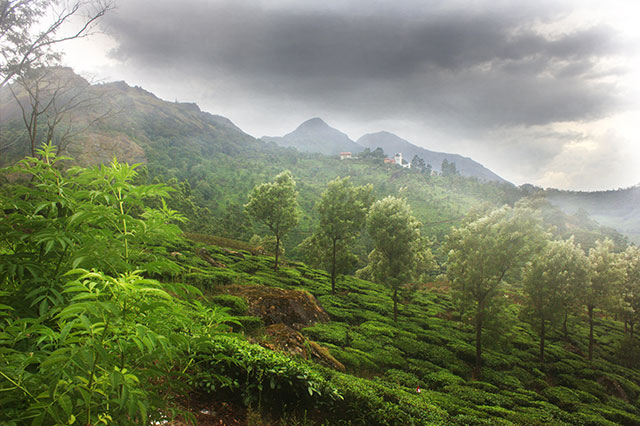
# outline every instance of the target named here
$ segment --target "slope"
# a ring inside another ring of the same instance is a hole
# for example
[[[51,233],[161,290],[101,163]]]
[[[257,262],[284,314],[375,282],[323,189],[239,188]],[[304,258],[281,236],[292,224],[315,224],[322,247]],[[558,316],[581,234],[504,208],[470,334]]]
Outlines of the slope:
[[[548,189],[544,192],[546,198],[554,205],[571,214],[578,212],[585,213],[601,224],[614,228],[626,235],[636,244],[640,244],[640,185],[630,188],[606,191],[585,192]]]
[[[454,154],[444,153],[431,151],[417,146],[408,141],[388,132],[379,132],[365,135],[358,139],[357,143],[372,150],[381,147],[387,155],[392,155],[397,152],[403,153],[403,158],[409,161],[415,156],[422,158],[426,164],[431,164],[433,170],[440,171],[441,165],[445,159],[450,163],[455,162],[457,169],[462,176],[475,177],[481,180],[486,181],[506,182],[505,180],[485,167],[469,158]]]
[[[92,85],[68,68],[55,68],[51,71],[56,74],[56,84],[68,86],[84,101],[81,108],[72,108],[64,114],[58,128],[58,132],[82,130],[76,137],[70,140],[64,152],[73,156],[82,164],[92,164],[110,161],[114,155],[120,159],[131,163],[161,161],[173,162],[173,168],[185,167],[187,159],[196,162],[199,157],[210,156],[217,151],[232,155],[257,149],[263,144],[243,132],[225,117],[202,112],[196,104],[163,101],[153,94],[139,87],[130,87],[124,81]],[[19,159],[28,153],[28,145],[24,138],[24,126],[18,106],[6,86],[0,93],[0,150],[4,153],[0,162],[5,165]],[[13,88],[29,115],[31,110],[29,101],[24,90],[14,84]],[[52,95],[43,88],[40,103],[47,103]],[[91,126],[87,124],[98,117],[103,117]],[[45,135],[41,133],[39,143],[44,142]]]
[[[598,360],[590,364],[585,357],[588,330],[581,316],[570,317],[571,336],[569,342],[553,334],[546,363],[542,365],[537,360],[537,337],[528,324],[519,319],[520,304],[512,302],[499,330],[493,333],[493,345],[484,358],[482,380],[472,379],[474,350],[472,326],[459,321],[446,283],[428,283],[406,287],[398,323],[392,321],[391,294],[385,286],[349,277],[341,279],[338,295],[331,295],[328,275],[293,261],[276,273],[271,268],[272,258],[211,246],[202,247],[210,258],[208,265],[195,254],[195,248],[178,247],[185,256],[183,265],[194,261],[200,271],[185,277],[213,294],[225,294],[232,288],[255,286],[289,290],[297,289],[311,292],[331,319],[303,329],[303,335],[325,347],[347,368],[346,374],[308,364],[326,378],[313,385],[321,391],[311,398],[304,397],[288,406],[308,410],[315,424],[350,421],[359,425],[445,424],[450,425],[592,424],[597,425],[636,424],[640,423],[640,371],[619,366],[617,345],[622,339],[622,324],[607,317],[598,318]],[[278,410],[278,401],[291,401],[288,369],[280,380],[268,372],[279,369],[268,363],[249,371],[248,361],[269,357],[261,350],[250,350],[240,343],[227,341],[224,346],[227,355],[237,359],[239,365],[230,369],[221,363],[212,363],[212,372],[231,372],[241,382],[235,393],[237,400],[262,398],[263,406]],[[265,319],[241,317],[251,340],[273,348],[273,342],[255,322],[269,322]],[[234,298],[215,296],[223,306],[230,306]],[[509,291],[509,300],[519,300],[519,291],[514,288]],[[344,399],[333,400],[328,389],[335,389]],[[243,387],[244,380],[259,380],[249,389]],[[213,267],[212,260],[223,267]]]

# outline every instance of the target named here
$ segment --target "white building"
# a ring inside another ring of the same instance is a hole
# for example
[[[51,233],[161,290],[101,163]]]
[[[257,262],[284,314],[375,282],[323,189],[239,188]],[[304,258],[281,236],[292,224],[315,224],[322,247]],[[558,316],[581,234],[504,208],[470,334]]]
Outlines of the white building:
[[[405,168],[410,168],[410,163],[403,164],[403,162],[402,153],[396,153],[394,156],[395,165],[396,164],[400,165]]]
[[[352,153],[350,152],[341,152],[340,155],[340,159],[342,160],[347,159],[351,159],[352,157]]]

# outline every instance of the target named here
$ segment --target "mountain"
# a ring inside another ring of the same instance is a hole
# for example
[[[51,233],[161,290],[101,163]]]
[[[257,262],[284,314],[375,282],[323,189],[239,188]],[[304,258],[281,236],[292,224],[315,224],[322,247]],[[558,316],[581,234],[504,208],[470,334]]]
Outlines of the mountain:
[[[553,205],[558,207],[568,214],[586,214],[600,224],[611,227],[628,236],[633,243],[640,244],[640,186],[635,186],[630,188],[606,191],[583,192],[579,191],[566,191],[554,189],[547,189],[544,193],[548,201]]]
[[[341,152],[361,152],[364,148],[353,141],[345,134],[336,129],[331,127],[321,119],[316,117],[306,121],[292,132],[282,137],[273,137],[265,136],[260,139],[266,142],[274,142],[283,147],[293,147],[302,152],[310,152],[321,153],[327,155],[337,155]]]
[[[423,159],[426,164],[431,164],[433,170],[440,171],[441,165],[445,159],[450,163],[455,162],[457,170],[462,176],[475,177],[481,180],[485,181],[508,182],[485,167],[469,158],[455,154],[436,152],[419,147],[391,133],[383,131],[377,133],[367,134],[358,139],[357,143],[367,148],[374,150],[379,147],[389,156],[401,152],[404,159],[410,162],[415,155]]]
[[[290,170],[297,181],[302,214],[300,225],[286,242],[288,253],[295,255],[295,247],[310,234],[317,221],[313,208],[328,182],[338,177],[350,176],[355,185],[372,184],[380,198],[397,194],[407,187],[406,196],[417,218],[425,224],[424,235],[440,239],[468,211],[480,203],[487,202],[494,205],[511,204],[525,195],[520,189],[504,183],[478,164],[459,156],[445,154],[463,174],[487,178],[476,181],[435,176],[430,177],[413,170],[399,170],[384,165],[380,159],[365,157],[348,161],[288,149],[256,139],[245,133],[225,117],[201,111],[196,104],[165,101],[139,87],[131,87],[123,81],[92,85],[68,68],[55,69],[58,78],[67,79],[73,93],[79,93],[90,102],[68,112],[59,129],[70,126],[80,130],[61,152],[75,158],[80,165],[110,162],[115,155],[119,161],[146,164],[149,180],[173,181],[185,199],[173,203],[171,207],[184,212],[190,217],[187,229],[247,240],[260,231],[254,229],[243,208],[250,190],[257,184],[268,181],[284,170]],[[6,87],[0,90],[0,167],[30,154],[20,110]],[[320,119],[312,119],[302,124],[293,134],[301,135],[326,134],[326,139],[345,142],[336,152],[346,150],[359,151],[364,148]],[[382,146],[388,154],[400,151],[409,160],[414,148],[422,156],[426,151],[396,137],[385,138],[405,143]],[[26,93],[14,85],[14,90],[22,102],[26,101]],[[476,164],[478,173],[467,173],[466,162]],[[425,155],[424,159],[438,169],[442,159],[436,161]],[[87,127],[97,116],[102,119]],[[372,140],[376,135],[369,135],[362,140]]]
[[[64,96],[59,96],[59,103],[65,104],[69,97],[82,102],[80,108],[72,108],[65,112],[58,127],[58,133],[64,133],[69,129],[78,135],[68,141],[64,153],[71,155],[82,165],[111,161],[114,155],[121,160],[133,163],[141,162],[146,163],[159,156],[169,159],[210,156],[217,151],[232,154],[259,149],[263,144],[237,127],[227,118],[201,111],[195,103],[168,102],[139,87],[132,87],[122,81],[99,84],[90,84],[67,67],[59,67],[52,70],[56,85],[65,87]],[[29,143],[22,142],[25,132],[20,111],[8,88],[4,87],[0,95],[0,165],[5,165],[29,154]],[[27,106],[27,113],[32,110],[25,90],[14,84],[13,88],[22,104]],[[50,98],[46,80],[42,85],[42,103]],[[43,133],[38,144],[43,143]],[[175,167],[182,165],[174,162]]]

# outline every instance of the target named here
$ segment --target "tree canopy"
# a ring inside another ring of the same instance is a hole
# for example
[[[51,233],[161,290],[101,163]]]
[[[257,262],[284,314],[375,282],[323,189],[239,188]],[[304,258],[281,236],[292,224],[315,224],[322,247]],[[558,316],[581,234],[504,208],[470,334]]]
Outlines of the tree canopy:
[[[376,281],[385,284],[392,289],[394,305],[394,320],[397,320],[397,313],[398,291],[401,285],[405,284],[414,278],[415,273],[418,249],[417,245],[420,241],[419,222],[414,218],[406,201],[389,196],[373,204],[367,218],[367,229],[374,245],[374,249],[369,256],[369,266],[371,274]]]
[[[274,269],[278,269],[279,251],[281,240],[290,230],[298,224],[299,216],[297,197],[294,179],[289,171],[285,171],[276,176],[273,183],[265,183],[255,186],[249,195],[249,202],[244,206],[251,217],[265,225],[276,238],[275,259]]]
[[[476,368],[479,373],[481,367],[482,347],[482,331],[486,321],[485,315],[501,291],[501,286],[506,275],[520,265],[539,243],[538,239],[543,234],[538,216],[530,209],[522,207],[514,208],[505,206],[458,228],[454,228],[447,237],[446,246],[448,251],[447,274],[458,296],[458,301],[462,308],[471,308],[476,331]]]

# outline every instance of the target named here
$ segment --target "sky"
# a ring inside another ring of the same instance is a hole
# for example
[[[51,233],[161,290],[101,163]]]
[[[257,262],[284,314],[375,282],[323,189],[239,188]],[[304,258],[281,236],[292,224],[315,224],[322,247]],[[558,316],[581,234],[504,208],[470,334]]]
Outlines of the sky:
[[[389,131],[427,149],[467,155],[513,183],[578,190],[600,190],[627,187],[640,183],[640,25],[640,2],[632,0],[591,1],[421,0],[118,0],[114,11],[103,19],[103,32],[65,45],[64,63],[83,75],[104,81],[122,80],[147,89],[165,100],[196,103],[205,111],[225,116],[253,137],[286,135],[308,118],[320,117],[355,140],[367,133]]]

